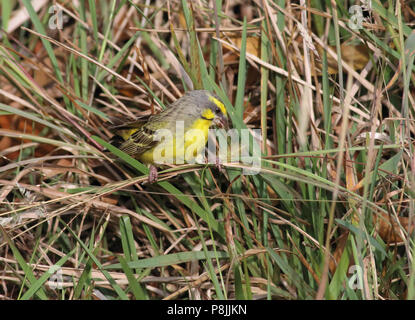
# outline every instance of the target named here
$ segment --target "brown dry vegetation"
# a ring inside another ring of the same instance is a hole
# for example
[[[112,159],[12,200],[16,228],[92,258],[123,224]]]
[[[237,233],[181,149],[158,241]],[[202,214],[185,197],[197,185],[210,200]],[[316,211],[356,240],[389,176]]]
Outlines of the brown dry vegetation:
[[[395,0],[383,5],[377,0],[367,9],[358,1],[343,1],[340,8],[332,1],[182,1],[176,0],[134,1],[66,1],[24,0],[1,2],[3,32],[0,45],[0,299],[407,299],[415,298],[414,240],[413,236],[415,184],[414,66],[415,36],[411,29],[415,20],[415,3]],[[228,108],[234,128],[261,129],[262,168],[259,175],[242,175],[243,163],[225,163],[222,170],[210,165],[181,165],[159,172],[159,183],[147,184],[147,168],[106,145],[113,135],[108,129],[113,119],[125,121],[157,112],[191,89],[205,88],[217,93]],[[366,9],[359,29],[351,29],[349,22],[357,22],[348,12],[353,4]],[[62,12],[62,28],[52,28],[58,16]],[[355,270],[360,270],[362,283],[356,280]],[[107,147],[120,158],[108,157]]]

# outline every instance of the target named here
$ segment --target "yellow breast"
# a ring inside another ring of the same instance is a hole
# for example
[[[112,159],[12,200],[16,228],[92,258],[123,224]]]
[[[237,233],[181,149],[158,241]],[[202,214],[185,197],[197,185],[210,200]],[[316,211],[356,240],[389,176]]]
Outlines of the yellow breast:
[[[193,162],[198,155],[202,152],[207,142],[209,128],[212,123],[212,119],[204,119],[200,118],[194,122],[192,126],[185,131],[183,139],[176,139],[176,133],[173,132],[170,136],[166,135],[164,139],[155,147],[145,152],[138,157],[140,161],[147,164],[179,164]]]

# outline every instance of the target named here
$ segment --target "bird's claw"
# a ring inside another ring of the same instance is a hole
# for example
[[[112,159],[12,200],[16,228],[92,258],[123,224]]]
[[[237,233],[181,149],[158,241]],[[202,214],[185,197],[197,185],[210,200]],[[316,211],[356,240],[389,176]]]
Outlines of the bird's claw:
[[[150,164],[149,171],[148,182],[151,184],[157,181],[158,175],[157,168],[155,166],[151,165]]]
[[[220,158],[218,157],[217,157],[216,156],[215,165],[219,172],[224,173],[224,171],[223,167],[220,162]]]

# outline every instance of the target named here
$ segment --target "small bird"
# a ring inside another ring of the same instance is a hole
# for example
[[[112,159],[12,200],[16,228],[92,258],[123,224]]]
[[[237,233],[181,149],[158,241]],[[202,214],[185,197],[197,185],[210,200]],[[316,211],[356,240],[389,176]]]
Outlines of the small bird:
[[[150,166],[149,181],[151,183],[157,180],[157,172],[156,165],[165,164],[177,164],[192,161],[201,154],[208,140],[208,130],[212,125],[217,126],[227,127],[227,112],[224,105],[217,96],[206,90],[196,90],[188,92],[161,112],[146,118],[140,118],[132,122],[110,128],[115,135],[111,143],[127,154]],[[182,128],[182,136],[178,135],[178,128]],[[160,133],[164,138],[160,138]]]

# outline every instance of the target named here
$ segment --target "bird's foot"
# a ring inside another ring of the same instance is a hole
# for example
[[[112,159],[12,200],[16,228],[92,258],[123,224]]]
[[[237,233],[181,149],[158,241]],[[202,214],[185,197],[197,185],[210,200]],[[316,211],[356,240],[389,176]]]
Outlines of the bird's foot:
[[[221,158],[217,157],[216,156],[215,165],[219,172],[224,173],[224,170],[222,165],[221,164],[220,159]]]
[[[148,182],[151,184],[157,181],[158,174],[157,169],[155,166],[151,165],[150,165],[149,169],[149,173]]]

